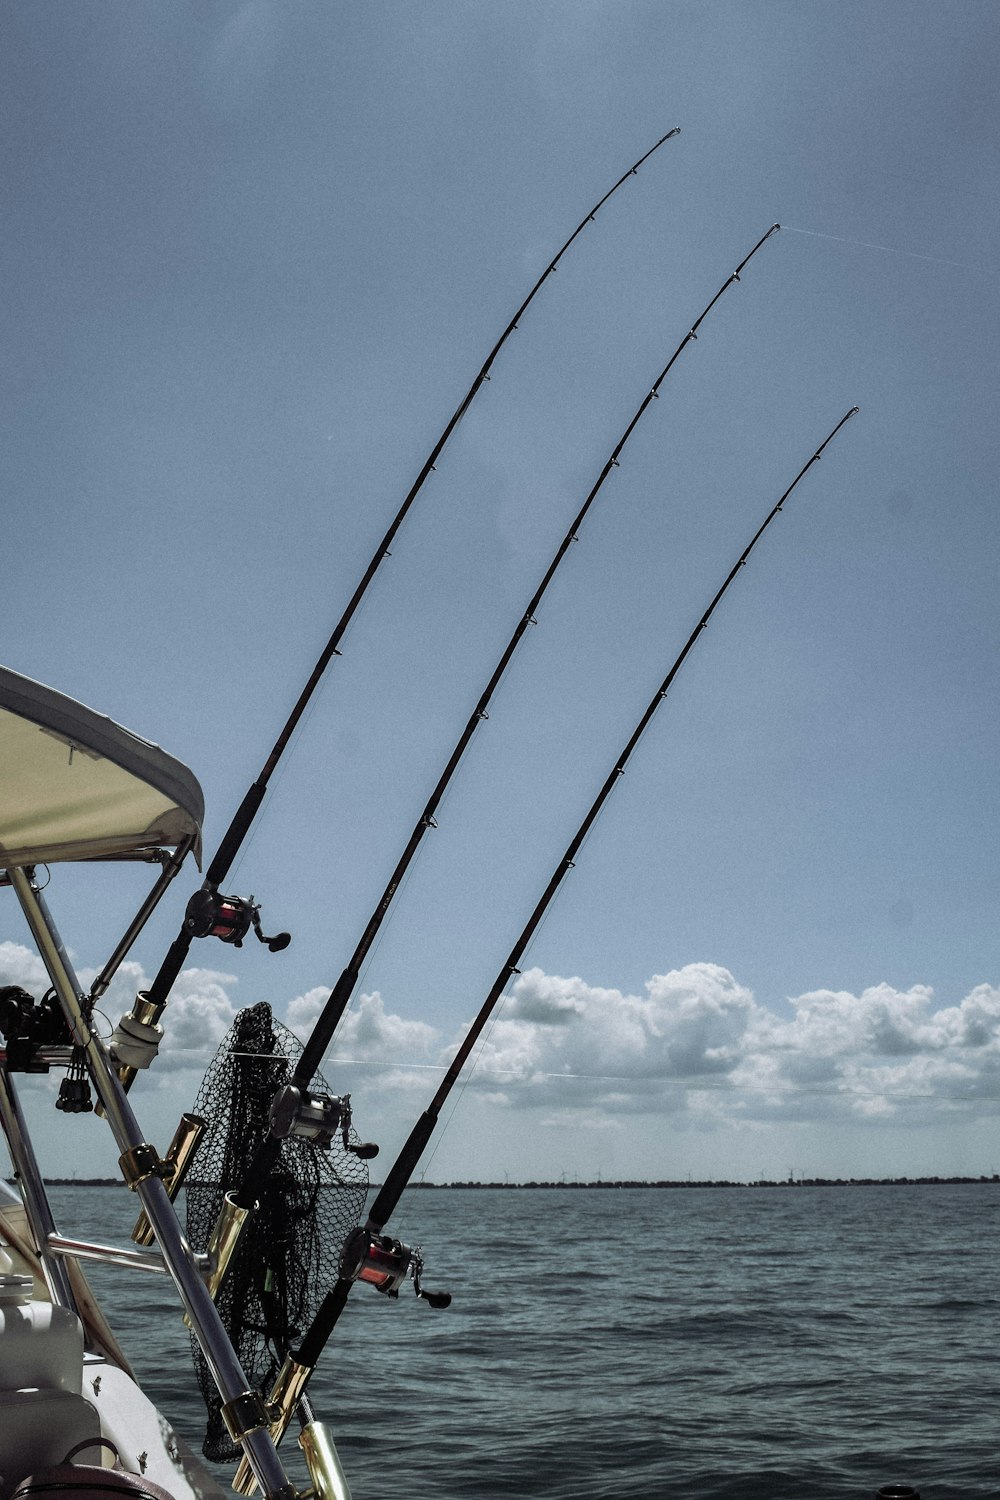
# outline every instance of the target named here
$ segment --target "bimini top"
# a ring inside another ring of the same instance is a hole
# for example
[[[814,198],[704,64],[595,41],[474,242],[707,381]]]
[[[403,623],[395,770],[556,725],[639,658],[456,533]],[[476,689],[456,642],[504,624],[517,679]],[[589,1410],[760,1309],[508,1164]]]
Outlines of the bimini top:
[[[193,836],[193,851],[200,865],[204,797],[195,776],[179,761],[100,714],[42,684],[0,666],[0,868],[61,861],[139,855],[159,847],[174,847]]]

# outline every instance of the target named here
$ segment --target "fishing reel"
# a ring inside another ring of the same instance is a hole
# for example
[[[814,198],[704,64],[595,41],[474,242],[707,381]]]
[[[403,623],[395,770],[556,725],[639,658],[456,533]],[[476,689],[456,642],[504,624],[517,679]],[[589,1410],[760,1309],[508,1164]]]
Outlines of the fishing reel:
[[[6,1062],[9,1070],[31,1073],[48,1072],[49,1064],[38,1058],[37,1052],[40,1047],[71,1045],[72,1039],[54,990],[47,992],[40,1002],[18,986],[0,987],[0,1032],[6,1040]]]
[[[407,1277],[412,1277],[415,1294],[428,1302],[431,1307],[441,1309],[448,1307],[452,1299],[450,1293],[428,1291],[421,1286],[423,1263],[419,1249],[411,1249],[396,1238],[374,1234],[360,1226],[347,1237],[341,1259],[340,1274],[345,1280],[365,1282],[387,1297],[396,1298]]]
[[[349,1139],[352,1117],[349,1094],[338,1096],[304,1093],[292,1084],[287,1084],[272,1099],[269,1112],[270,1133],[278,1140],[293,1136],[308,1140],[320,1149],[328,1149],[340,1129],[344,1150],[364,1160],[370,1160],[378,1154],[379,1148],[375,1143],[353,1142]]]
[[[272,953],[282,951],[290,944],[291,935],[285,931],[270,938],[263,933],[259,915],[261,906],[252,899],[224,895],[211,888],[202,888],[191,897],[186,908],[184,927],[187,933],[193,937],[215,936],[225,943],[240,947],[251,927],[260,942],[267,946]]]

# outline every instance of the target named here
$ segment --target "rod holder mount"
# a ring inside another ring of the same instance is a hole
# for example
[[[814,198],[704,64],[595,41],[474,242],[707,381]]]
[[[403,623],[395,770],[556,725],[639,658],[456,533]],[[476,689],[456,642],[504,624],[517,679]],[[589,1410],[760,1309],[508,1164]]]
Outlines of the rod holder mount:
[[[267,1402],[272,1417],[269,1434],[275,1445],[279,1444],[286,1431],[312,1372],[312,1367],[298,1363],[292,1355],[288,1355],[279,1371]],[[238,1495],[251,1496],[257,1488],[257,1482],[249,1463],[244,1456],[239,1463],[231,1486]],[[349,1492],[345,1489],[344,1494],[349,1498]],[[331,1496],[336,1495],[336,1491],[330,1491]]]
[[[170,1201],[175,1200],[198,1146],[207,1127],[207,1123],[203,1118],[186,1112],[182,1117],[162,1164],[170,1173],[163,1178]],[[155,1236],[144,1209],[131,1232],[131,1238],[138,1246],[147,1247],[153,1243]]]

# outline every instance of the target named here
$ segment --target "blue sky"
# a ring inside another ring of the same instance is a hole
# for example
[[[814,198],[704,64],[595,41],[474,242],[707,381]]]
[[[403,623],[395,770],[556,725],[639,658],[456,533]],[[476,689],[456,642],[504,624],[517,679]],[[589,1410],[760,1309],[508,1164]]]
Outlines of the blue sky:
[[[234,1008],[262,999],[304,1024],[352,950],[440,769],[563,532],[652,380],[711,296],[772,222],[783,224],[722,300],[636,432],[522,645],[385,926],[327,1076],[355,1093],[362,1130],[392,1152],[433,1090],[437,1067],[478,1005],[650,694],[759,520],[848,407],[861,407],[763,542],[694,653],[563,888],[429,1168],[429,1176],[654,1176],[998,1170],[999,978],[996,947],[997,537],[997,14],[990,4],[601,3],[143,5],[41,2],[3,10],[3,479],[7,548],[4,662],[96,707],[179,755],[203,781],[213,849],[401,498],[508,317],[587,207],[668,128],[682,127],[604,209],[536,300],[413,510],[280,774],[232,881],[295,939],[283,956],[202,944],[168,1014],[166,1056],[135,1095],[143,1120],[165,1138]],[[57,871],[48,895],[81,970],[100,967],[144,890],[142,871]],[[183,875],[122,974],[116,1004],[157,967],[195,878]],[[39,1089],[40,1120],[58,1159],[114,1160],[95,1124],[71,1138]],[[33,975],[12,900],[0,932],[6,976]]]

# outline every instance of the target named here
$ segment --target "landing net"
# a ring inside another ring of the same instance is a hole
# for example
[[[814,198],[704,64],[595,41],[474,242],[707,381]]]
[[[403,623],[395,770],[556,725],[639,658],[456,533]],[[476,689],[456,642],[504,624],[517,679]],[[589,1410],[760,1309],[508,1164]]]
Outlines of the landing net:
[[[250,1384],[267,1397],[285,1355],[309,1326],[326,1291],[336,1281],[343,1239],[361,1220],[368,1187],[367,1163],[345,1149],[340,1129],[328,1148],[294,1136],[286,1138],[257,1210],[246,1223],[217,1300],[219,1313]],[[195,1252],[205,1252],[226,1193],[237,1187],[266,1131],[271,1098],[289,1079],[302,1049],[292,1032],[276,1021],[265,1003],[239,1013],[204,1077],[194,1110],[209,1122],[186,1185],[187,1235]],[[211,1461],[228,1462],[240,1454],[222,1423],[220,1397],[198,1344],[192,1339],[195,1367],[208,1415],[203,1452]],[[318,1074],[313,1082],[312,1092],[331,1092]],[[355,1145],[359,1139],[348,1126],[348,1140]]]

